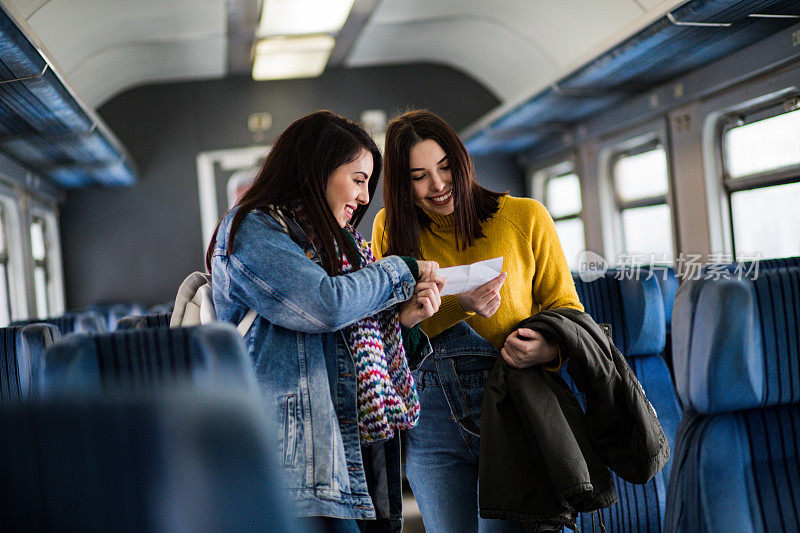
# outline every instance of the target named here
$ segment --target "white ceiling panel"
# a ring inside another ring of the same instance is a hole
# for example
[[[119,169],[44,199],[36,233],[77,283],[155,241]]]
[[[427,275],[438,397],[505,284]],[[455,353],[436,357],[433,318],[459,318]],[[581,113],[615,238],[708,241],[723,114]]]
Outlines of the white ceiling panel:
[[[604,0],[600,2],[588,2],[584,0],[530,0],[526,1],[512,0],[462,0],[455,2],[448,0],[383,0],[370,21],[371,24],[391,24],[429,20],[450,17],[472,18],[488,20],[539,41],[546,41],[554,36],[560,40],[566,33],[590,31],[589,35],[582,33],[583,39],[590,38],[596,34],[603,34],[637,17],[646,11],[636,0]]]
[[[504,100],[530,88],[531,84],[541,77],[552,77],[558,69],[535,44],[516,35],[507,33],[499,26],[482,20],[460,19],[454,20],[377,25],[370,24],[361,34],[347,62],[348,66],[355,66],[422,61],[428,61],[449,65],[471,75],[481,82],[499,98]]]
[[[607,0],[592,2],[584,0],[492,0],[463,0],[456,2],[445,0],[382,0],[356,44],[346,64],[363,66],[412,61],[433,60],[461,69],[488,87],[503,101],[523,98],[554,82],[686,0]]]
[[[153,82],[216,78],[223,77],[225,73],[227,42],[225,36],[188,42],[142,43],[109,48],[98,52],[81,63],[68,78],[69,83],[84,99],[87,104],[96,108],[112,96],[128,88]]]
[[[687,0],[384,0],[379,3],[344,62],[348,66],[366,66],[428,61],[448,65],[467,73],[508,104],[525,98],[563,77]],[[225,75],[228,59],[221,45],[228,31],[228,9],[239,0],[0,0],[26,21],[37,39],[43,43],[61,74],[71,81],[78,95],[92,106],[132,85],[156,80],[205,78]]]
[[[369,24],[382,25],[454,19],[480,20],[494,25],[523,40],[534,43],[548,54],[554,64],[567,65],[599,44],[615,31],[643,15],[646,11],[634,0],[604,0],[600,2],[588,2],[584,0],[536,0],[523,2],[516,0],[497,0],[490,2],[483,0],[471,0],[461,1],[456,4],[445,0],[425,1],[419,0],[407,1],[387,0],[382,3],[371,20]]]
[[[45,46],[49,55],[80,98],[92,107],[131,86],[158,80],[194,79],[225,76],[227,64],[227,21],[226,0],[15,0],[2,2],[10,4],[26,21],[35,35]]]
[[[201,37],[218,36],[226,34],[226,18],[224,0],[114,0],[83,0],[79,2],[68,0],[51,0],[27,20],[37,34],[48,46],[55,59],[68,75],[86,59],[105,49],[125,44],[166,41],[170,42],[191,41]]]
[[[7,2],[10,4],[19,12],[19,15],[26,19],[28,18],[40,8],[48,2],[48,0],[16,0],[12,2]]]
[[[675,7],[675,2],[663,0],[636,0],[638,4],[639,4],[647,11],[651,10],[668,9]]]

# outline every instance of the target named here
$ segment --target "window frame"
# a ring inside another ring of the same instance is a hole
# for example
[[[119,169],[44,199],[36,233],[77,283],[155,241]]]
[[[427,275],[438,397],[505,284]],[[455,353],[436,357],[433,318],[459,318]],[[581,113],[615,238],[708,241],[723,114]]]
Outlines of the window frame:
[[[30,228],[31,232],[36,224],[41,226],[43,243],[42,243],[44,255],[41,259],[35,257],[33,253],[33,239],[31,239],[31,248],[32,270],[34,289],[34,299],[36,302],[36,313],[37,318],[47,318],[55,315],[51,312],[50,283],[51,277],[49,243],[46,220],[40,216],[36,215],[31,217]],[[44,313],[39,308],[39,298],[36,274],[39,269],[43,269],[44,273]]]
[[[669,178],[668,181],[668,190],[663,194],[640,198],[633,200],[624,200],[619,193],[614,174],[614,169],[617,163],[624,158],[637,156],[650,151],[654,151],[662,148],[666,155],[666,147],[657,139],[653,139],[632,149],[622,150],[613,153],[609,162],[610,166],[609,172],[612,179],[612,187],[614,192],[615,206],[620,213],[625,210],[643,207],[648,207],[660,205],[668,203],[669,190]]]
[[[565,215],[557,217],[553,216],[553,221],[569,220],[579,218],[583,223],[583,214],[584,210],[583,203],[583,189],[580,175],[574,163],[571,159],[565,159],[558,163],[538,168],[532,172],[532,196],[539,201],[550,211],[547,200],[547,182],[553,179],[563,177],[572,174],[577,175],[581,194],[581,208],[576,214]]]
[[[0,202],[0,238],[4,244],[4,249],[0,251],[0,267],[4,269],[5,273],[4,280],[5,287],[6,301],[0,304],[7,306],[7,312],[9,320],[8,323],[0,322],[0,327],[5,327],[11,322],[13,315],[13,298],[11,290],[11,255],[9,249],[9,243],[8,226],[6,214],[7,207],[4,202]]]
[[[560,157],[552,157],[542,164],[529,167],[528,176],[528,196],[540,201],[549,211],[546,199],[547,181],[570,174],[574,174],[578,177],[581,200],[581,210],[575,214],[553,217],[554,223],[571,220],[580,220],[583,230],[583,239],[582,248],[584,252],[588,249],[586,234],[586,223],[584,218],[585,206],[583,195],[583,182],[576,155],[571,153]]]
[[[725,134],[739,126],[741,122],[752,123],[795,111],[800,112],[800,91],[790,88],[748,100],[721,112],[710,114],[708,120],[714,125],[715,131],[712,150],[721,205],[720,213],[725,224],[724,238],[725,250],[735,258],[737,254],[736,237],[734,231],[733,194],[740,192],[754,190],[768,187],[800,183],[800,163],[738,177],[731,177],[727,167],[725,152]]]
[[[725,152],[725,137],[728,132],[742,125],[750,124],[792,112],[800,112],[800,99],[798,95],[773,101],[768,104],[757,105],[724,115],[720,119],[720,133],[718,139],[718,151],[721,170],[722,185],[728,194],[770,186],[790,184],[800,181],[800,163],[759,172],[740,177],[731,177],[727,167]],[[743,124],[737,123],[748,117],[752,118]]]
[[[45,244],[46,297],[49,316],[59,316],[65,312],[65,301],[61,247],[57,211],[56,205],[32,199],[29,204],[28,223],[28,234],[35,220],[41,220],[43,224]],[[37,261],[33,258],[32,245],[30,239],[27,252],[30,266],[32,301],[35,311],[34,315],[39,313],[36,307],[36,293],[34,277]]]
[[[672,239],[672,247],[673,261],[677,260],[681,251],[674,201],[675,187],[667,122],[664,116],[656,120],[648,122],[609,137],[603,140],[598,147],[598,156],[600,175],[600,198],[602,217],[604,251],[611,265],[615,265],[624,253],[630,253],[626,248],[622,218],[622,212],[627,209],[664,205],[668,207],[670,215],[670,228]],[[664,149],[667,168],[667,189],[666,194],[634,200],[622,200],[617,190],[614,173],[614,166],[621,157],[640,154],[653,149],[659,146]]]
[[[6,264],[7,270],[8,295],[10,306],[10,317],[11,321],[28,318],[29,305],[27,292],[25,255],[27,241],[23,234],[23,223],[22,194],[4,181],[0,181],[0,208],[2,208],[8,260]]]

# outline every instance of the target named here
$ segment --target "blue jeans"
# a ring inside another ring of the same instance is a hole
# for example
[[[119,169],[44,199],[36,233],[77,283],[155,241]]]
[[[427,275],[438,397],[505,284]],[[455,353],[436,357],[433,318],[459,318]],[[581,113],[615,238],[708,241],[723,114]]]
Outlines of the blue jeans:
[[[478,473],[479,437],[468,430],[479,424],[483,392],[497,353],[484,339],[478,337],[483,350],[483,355],[458,355],[451,342],[455,337],[445,337],[450,329],[432,340],[435,353],[413,372],[419,395],[421,408],[420,421],[416,427],[407,431],[406,450],[406,474],[419,507],[427,533],[521,532],[525,529],[518,523],[493,519],[481,519],[478,512]],[[470,335],[478,335],[462,322],[468,333],[457,326],[459,344]]]

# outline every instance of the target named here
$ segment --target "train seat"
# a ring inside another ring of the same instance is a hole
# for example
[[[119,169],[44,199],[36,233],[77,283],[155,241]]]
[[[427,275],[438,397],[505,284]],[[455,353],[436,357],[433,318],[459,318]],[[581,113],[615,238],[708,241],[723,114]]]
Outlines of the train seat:
[[[746,278],[753,279],[757,277],[760,272],[781,268],[793,268],[800,267],[800,256],[793,257],[774,258],[726,263],[713,263],[703,266],[699,271],[684,273],[687,279],[696,279],[700,278],[707,279],[729,279],[734,278],[739,279]]]
[[[139,391],[188,385],[199,387],[231,386],[257,391],[256,379],[242,339],[233,326],[217,323],[211,325],[182,328],[154,328],[127,330],[110,333],[72,335],[53,345],[45,354],[42,366],[40,392],[43,397],[75,394],[81,392],[105,393],[116,390]]]
[[[672,266],[662,265],[646,265],[638,269],[634,269],[629,272],[636,277],[655,278],[658,283],[661,293],[665,316],[666,331],[668,337],[671,330],[672,316],[675,297],[679,283],[675,270]],[[625,270],[621,270],[619,275],[627,274]],[[612,270],[614,273],[619,271]]]
[[[32,325],[0,328],[0,342],[2,342],[2,352],[0,356],[0,403],[7,404],[20,402],[30,398],[31,391],[37,388],[39,371],[42,358],[45,352],[61,335],[55,326],[48,324],[34,324]]]
[[[758,260],[759,268],[760,269],[789,268],[800,267],[800,256],[796,256],[794,257],[764,259]]]
[[[115,328],[119,331],[124,330],[164,327],[169,327],[170,321],[171,313],[156,313],[154,314],[149,314],[122,317],[117,323]]]
[[[629,278],[612,271],[593,281],[575,280],[578,295],[586,310],[597,322],[611,324],[613,341],[624,355],[640,382],[657,415],[672,448],[677,427],[682,414],[669,369],[661,355],[665,345],[667,323],[664,312],[664,302],[659,284],[654,276],[641,275]],[[671,467],[671,461],[645,485],[630,484],[612,473],[612,477],[619,501],[609,508],[600,511],[608,532],[656,532],[662,529],[666,504],[667,484]],[[591,531],[592,515],[583,513],[578,520],[581,531]]]
[[[674,302],[679,283],[676,273],[673,267],[666,267],[662,268],[655,268],[652,270],[653,276],[658,281],[662,296],[662,300],[665,312],[665,321],[667,338],[671,332],[672,322],[672,314],[674,306]]]
[[[261,404],[251,396],[191,391],[175,394],[140,397],[63,398],[0,407],[0,464],[0,514],[3,531],[115,531],[121,533],[169,531],[302,531],[290,516],[279,469],[275,466],[269,427]]]
[[[89,333],[107,331],[107,322],[105,318],[97,312],[89,310],[69,312],[57,317],[44,318],[42,319],[34,318],[12,322],[10,326],[21,326],[40,323],[51,324],[57,327],[62,335],[84,332]]]
[[[770,266],[753,279],[690,280],[683,283],[676,298],[673,337],[677,391],[688,410],[678,429],[668,497],[666,528],[672,532],[795,531],[800,522],[800,386],[800,269]]]
[[[661,292],[665,315],[665,324],[666,328],[665,347],[661,354],[670,370],[674,383],[674,374],[672,366],[672,344],[671,340],[672,318],[675,298],[679,284],[679,280],[673,267],[654,266],[647,269],[657,281]]]
[[[143,314],[144,310],[141,305],[134,303],[115,303],[111,304],[98,304],[90,306],[87,310],[99,313],[106,320],[106,327],[105,331],[114,331],[119,320],[124,317],[139,315]]]
[[[147,309],[146,314],[160,314],[165,313],[172,314],[174,307],[174,300],[165,303],[157,304]]]

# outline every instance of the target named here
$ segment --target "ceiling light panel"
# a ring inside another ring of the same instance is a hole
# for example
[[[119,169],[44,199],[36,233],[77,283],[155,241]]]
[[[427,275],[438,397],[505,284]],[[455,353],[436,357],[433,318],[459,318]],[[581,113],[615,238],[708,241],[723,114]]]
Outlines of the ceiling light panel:
[[[322,33],[335,34],[342,28],[348,16],[354,0],[264,0],[257,36],[262,37],[284,35],[296,35]]]
[[[311,35],[299,37],[275,37],[263,39],[256,43],[253,70],[253,79],[258,81],[319,76],[323,72],[335,43],[334,39],[327,35]]]

